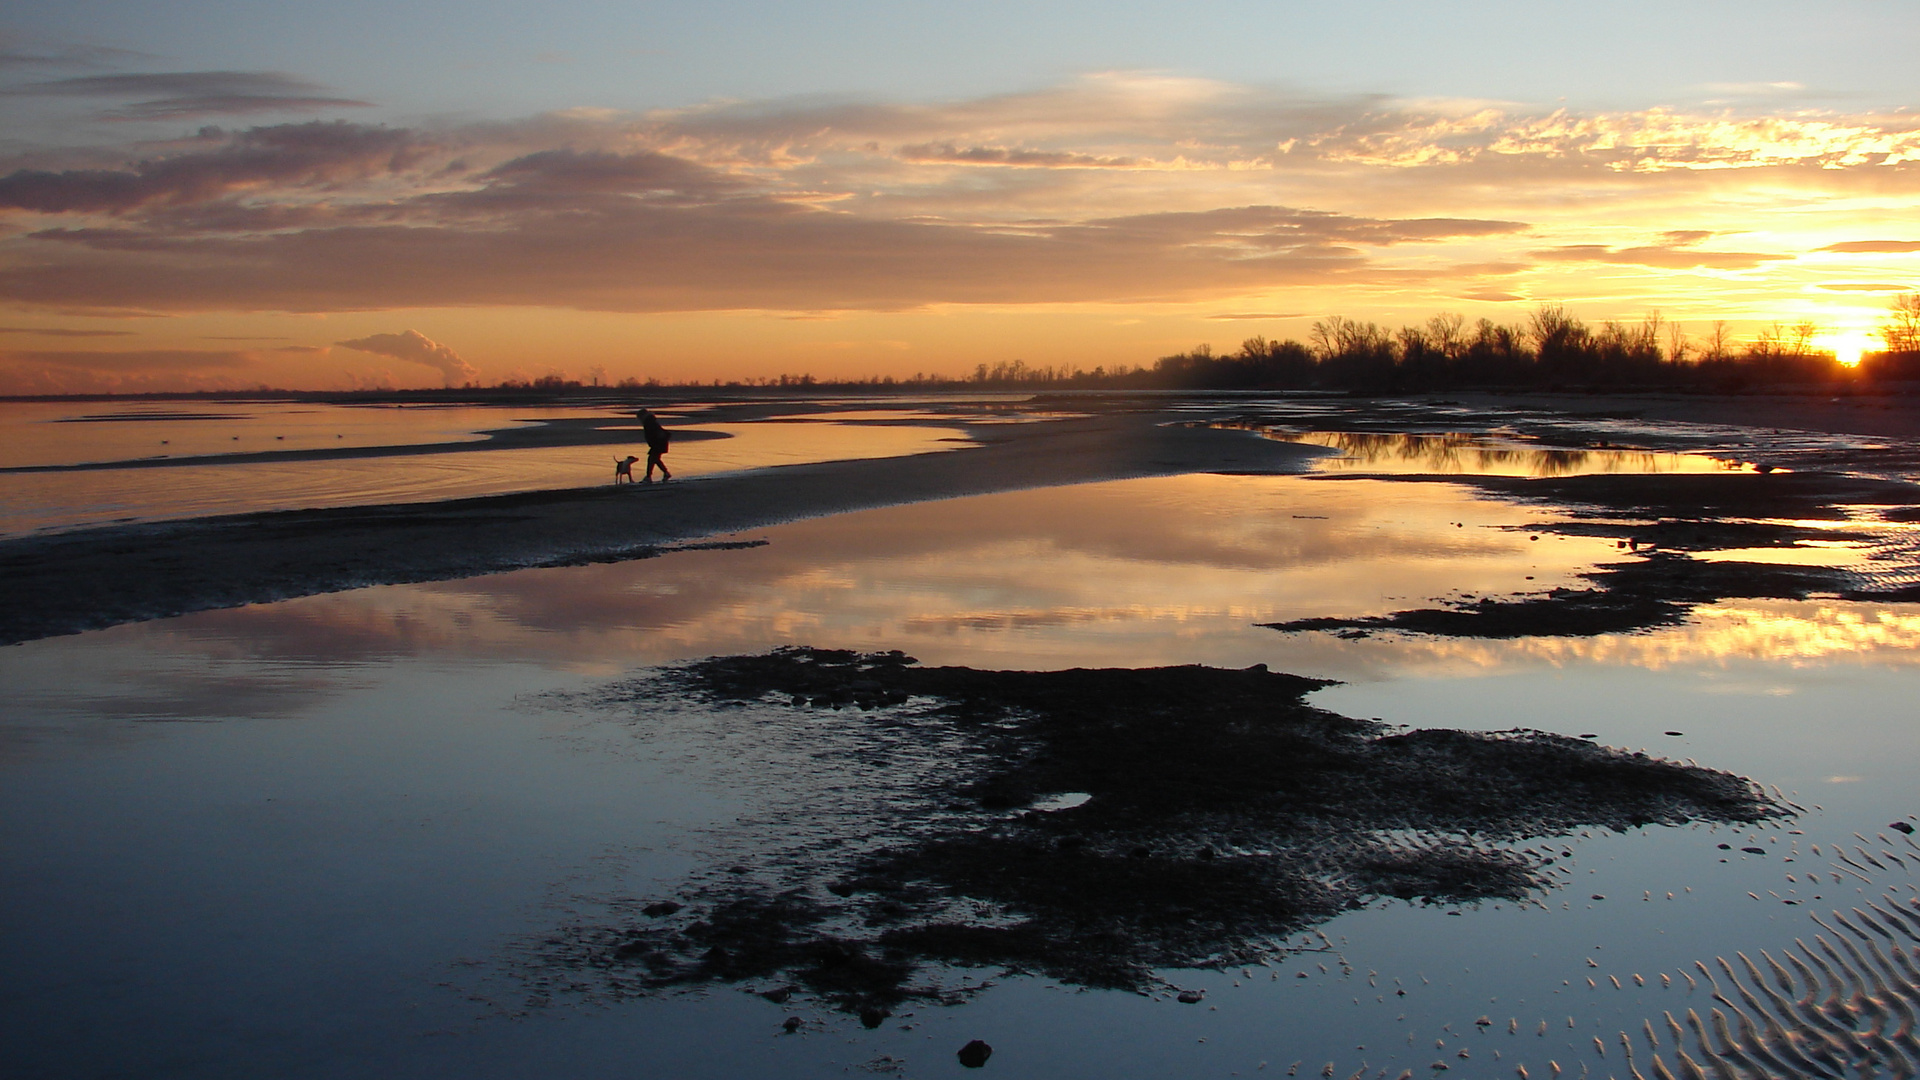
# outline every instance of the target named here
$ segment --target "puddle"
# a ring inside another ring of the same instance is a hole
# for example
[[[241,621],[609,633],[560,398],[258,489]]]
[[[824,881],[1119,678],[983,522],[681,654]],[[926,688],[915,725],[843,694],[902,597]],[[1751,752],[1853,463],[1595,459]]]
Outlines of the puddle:
[[[1327,431],[1293,432],[1261,429],[1267,437],[1325,447],[1339,453],[1315,460],[1315,471],[1337,473],[1476,475],[1522,477],[1553,477],[1614,474],[1719,473],[1752,471],[1755,466],[1708,455],[1615,448],[1560,448],[1536,446],[1516,436],[1458,433],[1422,434]]]

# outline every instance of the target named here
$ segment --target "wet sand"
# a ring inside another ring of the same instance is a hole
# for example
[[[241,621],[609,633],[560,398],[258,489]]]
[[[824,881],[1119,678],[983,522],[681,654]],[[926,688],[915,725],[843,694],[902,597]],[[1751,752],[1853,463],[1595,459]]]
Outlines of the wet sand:
[[[978,448],[906,457],[790,466],[653,485],[603,486],[443,502],[265,513],[103,528],[0,542],[0,572],[10,583],[0,598],[0,643],[13,643],[142,620],[381,584],[454,579],[517,569],[650,557],[681,543],[780,523],[882,506],[1048,486],[1193,472],[1299,473],[1319,451],[1234,432],[1168,425],[1163,414],[1120,412],[1093,418],[976,428]]]

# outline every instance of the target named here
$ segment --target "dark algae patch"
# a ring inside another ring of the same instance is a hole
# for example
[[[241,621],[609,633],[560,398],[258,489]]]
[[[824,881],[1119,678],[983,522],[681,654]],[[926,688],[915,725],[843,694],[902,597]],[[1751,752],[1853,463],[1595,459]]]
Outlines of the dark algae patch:
[[[903,654],[786,648],[765,654],[714,658],[660,671],[623,687],[621,701],[672,698],[706,708],[765,709],[764,724],[888,726],[911,711],[923,725],[932,717],[969,748],[930,781],[948,813],[930,825],[875,839],[852,858],[796,855],[781,887],[720,874],[614,924],[578,929],[552,941],[545,962],[595,970],[632,991],[737,982],[780,1002],[798,989],[861,1015],[877,1015],[909,999],[953,996],[932,984],[929,963],[1034,972],[1086,986],[1141,989],[1157,984],[1156,970],[1248,964],[1281,952],[1281,939],[1382,897],[1422,903],[1535,902],[1550,889],[1557,848],[1527,844],[1582,828],[1760,821],[1788,813],[1743,777],[1539,731],[1403,730],[1314,708],[1303,697],[1326,682],[1266,671],[1195,666],[1029,672],[922,666]]]

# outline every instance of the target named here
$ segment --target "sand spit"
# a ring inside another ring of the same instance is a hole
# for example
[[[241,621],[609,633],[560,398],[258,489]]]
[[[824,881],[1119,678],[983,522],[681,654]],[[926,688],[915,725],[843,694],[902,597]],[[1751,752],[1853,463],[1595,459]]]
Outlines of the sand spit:
[[[1155,414],[1117,413],[1100,417],[980,428],[977,448],[905,457],[799,465],[651,485],[605,486],[443,502],[267,513],[103,528],[0,542],[0,643],[13,643],[148,619],[380,584],[454,579],[516,569],[648,557],[690,540],[860,509],[1028,488],[1193,472],[1280,473],[1301,471],[1317,450],[1263,440],[1246,434],[1167,425]]]
[[[544,418],[527,426],[483,431],[478,439],[422,443],[230,453],[173,457],[169,456],[51,465],[31,465],[0,468],[0,474],[68,473],[191,466],[333,461],[559,447],[596,446],[631,446],[643,439],[639,421],[618,416]],[[674,431],[674,440],[684,443],[728,438],[725,433],[683,427]],[[137,419],[151,421],[157,418],[145,414]]]
[[[1283,952],[1279,940],[1378,897],[1437,903],[1532,902],[1556,887],[1565,850],[1550,840],[1580,828],[1766,821],[1789,813],[1748,781],[1730,774],[1542,732],[1403,731],[1307,706],[1302,696],[1326,682],[1266,671],[1189,667],[1031,672],[922,667],[902,654],[786,647],[768,654],[716,658],[667,669],[609,689],[602,704],[630,709],[642,725],[663,700],[751,710],[758,740],[774,725],[818,732],[844,726],[883,732],[911,726],[915,742],[947,742],[922,794],[947,808],[936,822],[917,814],[902,835],[881,836],[850,858],[840,846],[773,836],[781,882],[717,873],[609,924],[575,925],[545,939],[527,976],[538,990],[596,981],[603,991],[638,993],[686,984],[758,982],[773,996],[804,991],[848,1010],[880,1014],[910,997],[942,998],[950,993],[915,980],[927,963],[1036,971],[1085,986],[1147,989],[1157,969],[1252,965]]]

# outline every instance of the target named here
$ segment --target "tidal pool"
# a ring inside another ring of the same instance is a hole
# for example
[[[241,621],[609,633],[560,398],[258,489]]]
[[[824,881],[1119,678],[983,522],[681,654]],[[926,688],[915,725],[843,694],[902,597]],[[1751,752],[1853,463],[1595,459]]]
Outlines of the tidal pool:
[[[692,1076],[962,1075],[955,1051],[974,1038],[993,1045],[986,1072],[1037,1077],[1328,1075],[1529,1075],[1628,1075],[1618,1033],[1629,1032],[1650,1075],[1643,1024],[1671,1046],[1664,1016],[1724,1009],[1693,962],[1706,962],[1727,999],[1741,1000],[1714,957],[1777,955],[1822,931],[1813,913],[1906,903],[1919,853],[1890,822],[1911,820],[1918,605],[1824,599],[1719,601],[1679,625],[1641,633],[1501,640],[1276,632],[1256,624],[1546,590],[1622,553],[1610,539],[1544,531],[1557,514],[1441,483],[1301,477],[1185,476],[1016,493],[863,512],[728,537],[762,546],[317,596],[29,643],[0,652],[0,972],[0,1070],[22,1075],[337,1076],[687,1075]],[[911,832],[940,809],[919,804],[914,776],[942,768],[940,750],[859,710],[715,709],[693,700],[623,698],[608,689],[658,666],[791,645],[905,651],[927,664],[1035,670],[1201,664],[1341,679],[1311,701],[1345,715],[1419,728],[1542,729],[1745,774],[1805,811],[1765,827],[1693,826],[1543,837],[1561,885],[1526,903],[1418,905],[1378,900],[1312,928],[1266,965],[1162,972],[1169,986],[1141,995],[993,968],[944,972],[964,1004],[908,1004],[874,1027],[801,994],[776,1004],[770,979],[634,997],[601,969],[557,961],[563,943],[730,878],[767,882]]]

